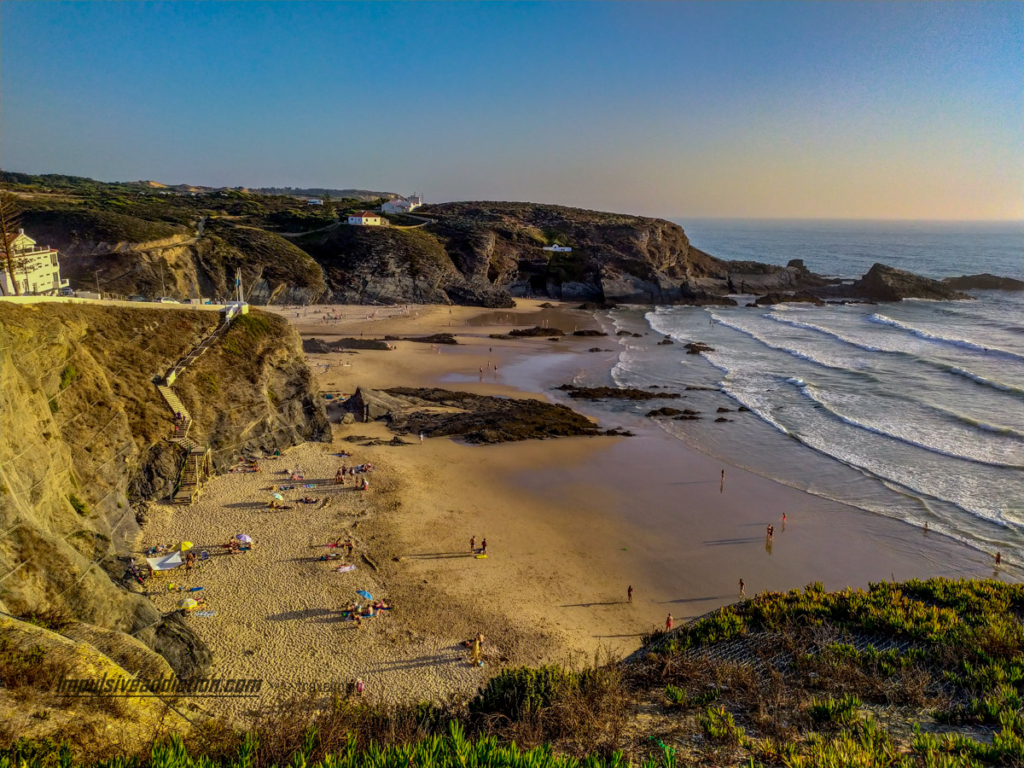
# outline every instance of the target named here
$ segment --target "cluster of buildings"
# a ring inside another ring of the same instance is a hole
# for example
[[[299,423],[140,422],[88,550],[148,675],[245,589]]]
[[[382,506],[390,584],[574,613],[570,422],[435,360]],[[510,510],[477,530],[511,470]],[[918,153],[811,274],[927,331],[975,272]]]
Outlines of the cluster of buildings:
[[[423,205],[420,195],[414,195],[408,198],[400,198],[386,202],[381,207],[380,212],[362,211],[354,212],[348,216],[348,224],[355,226],[382,226],[387,224],[387,220],[383,218],[382,214],[396,214],[409,213]]]
[[[9,236],[8,246],[9,261],[6,253],[0,253],[0,290],[4,296],[23,295],[53,295],[62,291],[69,292],[69,280],[60,278],[60,267],[57,250],[49,247],[41,247],[31,238],[25,234],[23,229],[19,229],[17,233]]]

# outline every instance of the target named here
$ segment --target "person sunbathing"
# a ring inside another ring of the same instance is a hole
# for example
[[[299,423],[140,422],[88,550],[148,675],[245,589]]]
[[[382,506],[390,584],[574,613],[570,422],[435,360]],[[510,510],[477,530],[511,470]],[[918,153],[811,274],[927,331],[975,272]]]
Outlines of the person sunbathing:
[[[318,499],[314,497],[303,497],[301,500],[302,503],[309,504],[314,504],[318,502]]]

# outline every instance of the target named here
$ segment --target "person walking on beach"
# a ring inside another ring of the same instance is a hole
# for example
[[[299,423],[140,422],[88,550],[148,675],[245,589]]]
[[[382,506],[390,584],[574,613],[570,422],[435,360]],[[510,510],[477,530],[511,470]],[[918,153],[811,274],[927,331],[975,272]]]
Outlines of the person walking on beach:
[[[745,598],[745,584],[743,579],[741,578],[739,581],[740,595],[739,595],[741,599]]]
[[[487,542],[486,538],[483,538],[481,544],[481,551],[480,549],[481,554],[486,554],[487,546]]]
[[[476,540],[475,536],[472,536],[470,542],[470,549],[471,553],[475,552],[476,550]]]
[[[724,484],[725,470],[723,469],[721,470],[720,489],[720,493],[724,492]]]
[[[670,612],[667,616],[665,627],[667,632],[673,630],[674,621],[673,617]]]
[[[419,441],[421,445],[423,444],[424,440],[424,434],[425,433],[421,432],[419,434]]]
[[[997,552],[995,558],[995,563],[998,567],[1001,563],[1001,552]]]
[[[628,603],[632,603],[633,595],[633,586],[629,585],[627,592],[627,599]]]

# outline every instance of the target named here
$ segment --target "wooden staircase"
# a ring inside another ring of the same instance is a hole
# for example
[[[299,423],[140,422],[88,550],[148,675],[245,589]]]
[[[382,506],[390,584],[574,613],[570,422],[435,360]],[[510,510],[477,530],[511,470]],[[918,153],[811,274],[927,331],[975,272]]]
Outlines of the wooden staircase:
[[[214,331],[174,364],[156,385],[159,392],[174,415],[176,429],[169,439],[183,448],[186,452],[185,460],[177,483],[171,495],[171,500],[177,504],[189,504],[195,501],[201,491],[202,483],[212,475],[212,465],[209,447],[201,445],[188,435],[193,422],[192,416],[172,388],[172,384],[187,367],[213,346],[217,339],[226,332],[239,310],[235,308],[225,313],[223,321]]]

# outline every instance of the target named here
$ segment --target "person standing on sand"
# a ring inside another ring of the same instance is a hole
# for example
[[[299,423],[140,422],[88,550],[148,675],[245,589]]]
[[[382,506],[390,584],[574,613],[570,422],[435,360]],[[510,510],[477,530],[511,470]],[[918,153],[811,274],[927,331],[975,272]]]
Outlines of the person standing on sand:
[[[745,584],[743,579],[741,578],[739,581],[740,595],[739,595],[741,599],[745,598]]]
[[[995,558],[995,563],[998,567],[1001,563],[1001,552],[997,552]]]
[[[632,603],[633,597],[633,589],[632,585],[629,585],[627,592],[627,599],[628,603]]]
[[[475,535],[471,537],[470,545],[470,549],[471,553],[475,552],[476,548],[476,540]]]
[[[673,617],[670,612],[667,616],[665,627],[667,632],[673,630],[674,621]]]
[[[481,544],[481,551],[480,549],[481,554],[486,554],[487,546],[487,542],[486,538],[483,538]]]
[[[724,492],[724,484],[725,470],[723,469],[721,470],[720,489],[720,493]]]

